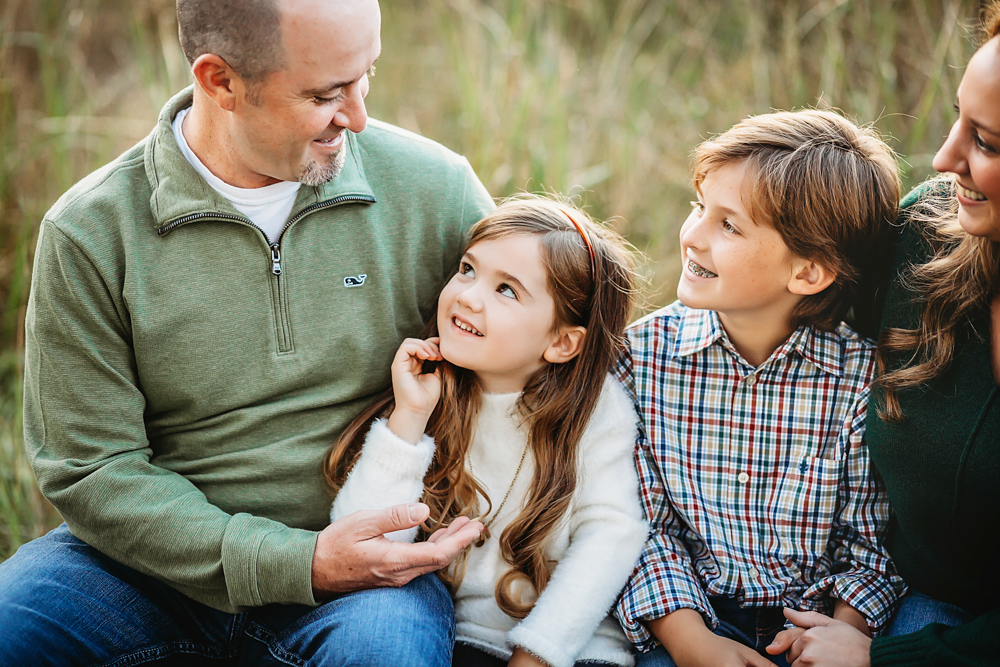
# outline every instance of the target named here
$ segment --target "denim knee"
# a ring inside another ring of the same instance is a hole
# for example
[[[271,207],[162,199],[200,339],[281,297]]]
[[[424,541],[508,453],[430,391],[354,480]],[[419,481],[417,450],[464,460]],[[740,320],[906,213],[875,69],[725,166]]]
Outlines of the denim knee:
[[[454,612],[451,598],[443,584],[435,575],[425,575],[398,589],[382,588],[361,591],[341,596],[300,616],[291,608],[265,608],[252,612],[248,634],[267,647],[272,656],[295,664],[294,656],[305,663],[329,666],[381,666],[450,667],[454,635]],[[287,625],[281,617],[292,620]]]

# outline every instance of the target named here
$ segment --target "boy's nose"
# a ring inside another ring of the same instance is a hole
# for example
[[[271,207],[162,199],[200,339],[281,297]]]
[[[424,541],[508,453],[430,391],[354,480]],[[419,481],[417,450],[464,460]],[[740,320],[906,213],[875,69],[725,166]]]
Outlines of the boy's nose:
[[[702,217],[696,211],[692,211],[681,227],[680,234],[680,239],[682,246],[691,246],[700,247],[704,240]]]

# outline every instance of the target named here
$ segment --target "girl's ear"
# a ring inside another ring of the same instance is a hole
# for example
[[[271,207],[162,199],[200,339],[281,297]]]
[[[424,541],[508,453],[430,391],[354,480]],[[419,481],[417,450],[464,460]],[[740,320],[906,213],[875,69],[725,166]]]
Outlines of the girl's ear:
[[[565,363],[577,356],[581,352],[586,333],[586,328],[580,326],[562,327],[542,355],[545,360],[550,363]]]
[[[825,266],[812,260],[796,259],[793,263],[793,272],[788,284],[789,291],[794,294],[807,296],[820,293],[832,284],[836,278],[836,274]]]

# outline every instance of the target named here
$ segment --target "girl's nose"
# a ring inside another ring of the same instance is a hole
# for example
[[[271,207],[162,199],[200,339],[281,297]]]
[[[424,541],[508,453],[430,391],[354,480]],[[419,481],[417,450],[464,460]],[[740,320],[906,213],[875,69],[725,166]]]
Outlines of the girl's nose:
[[[957,120],[952,127],[944,143],[934,157],[932,165],[935,170],[942,173],[950,173],[961,174],[966,173],[968,169],[967,161],[963,147],[966,143],[962,141],[962,129],[960,125],[961,121]]]
[[[462,306],[474,312],[478,312],[482,307],[482,300],[478,292],[478,287],[479,283],[472,283],[465,289],[460,292],[456,295],[456,301]]]

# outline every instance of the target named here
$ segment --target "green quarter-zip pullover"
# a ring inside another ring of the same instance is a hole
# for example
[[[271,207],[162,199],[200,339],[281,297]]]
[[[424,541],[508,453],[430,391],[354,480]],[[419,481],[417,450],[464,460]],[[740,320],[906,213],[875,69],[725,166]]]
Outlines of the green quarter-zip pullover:
[[[389,382],[389,364],[402,338],[417,334],[434,311],[437,294],[461,255],[466,229],[494,206],[465,159],[424,138],[373,120],[361,135],[346,131],[347,161],[339,177],[320,187],[302,186],[288,222],[274,245],[197,174],[178,149],[170,124],[177,111],[191,104],[190,87],[167,103],[151,136],[72,188],[49,211],[41,224],[26,323],[24,442],[42,491],[61,513],[74,534],[117,561],[162,580],[196,600],[227,612],[270,603],[316,604],[311,590],[311,564],[317,532],[327,524],[331,499],[322,479],[321,458],[343,427]]]

